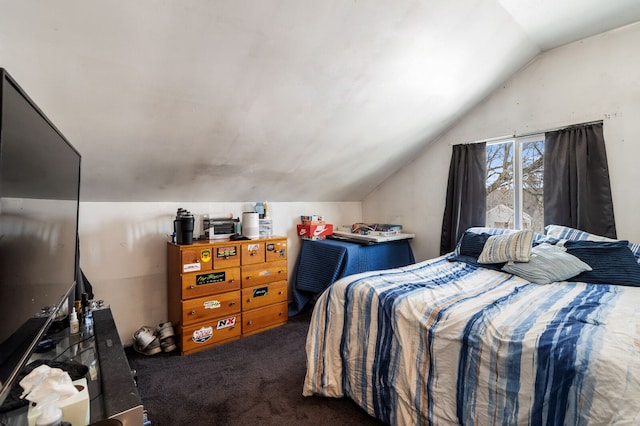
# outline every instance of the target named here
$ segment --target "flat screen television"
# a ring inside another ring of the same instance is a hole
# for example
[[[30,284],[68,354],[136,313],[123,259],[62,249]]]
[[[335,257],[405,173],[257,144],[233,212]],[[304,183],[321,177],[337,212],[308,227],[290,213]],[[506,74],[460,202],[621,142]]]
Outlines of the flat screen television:
[[[81,156],[7,72],[0,67],[0,331],[0,406],[5,399],[37,345],[53,321],[66,312],[70,295],[74,295],[77,261],[77,234],[79,203]]]

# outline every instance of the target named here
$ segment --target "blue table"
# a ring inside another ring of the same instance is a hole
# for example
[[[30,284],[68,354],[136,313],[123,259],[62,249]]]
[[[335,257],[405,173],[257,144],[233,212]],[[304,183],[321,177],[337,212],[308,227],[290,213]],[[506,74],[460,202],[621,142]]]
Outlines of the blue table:
[[[345,241],[327,239],[315,241],[303,240],[292,278],[292,298],[293,302],[289,307],[289,316],[297,315],[313,297],[328,288],[332,283],[345,276],[367,271],[380,270],[400,267],[415,263],[414,255],[408,240],[399,240],[369,245]]]

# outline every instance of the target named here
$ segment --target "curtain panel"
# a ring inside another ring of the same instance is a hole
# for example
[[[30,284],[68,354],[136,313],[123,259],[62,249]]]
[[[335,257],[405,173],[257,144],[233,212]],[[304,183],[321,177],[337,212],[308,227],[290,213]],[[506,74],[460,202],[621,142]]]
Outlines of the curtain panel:
[[[595,234],[616,239],[616,232],[612,199],[602,123],[577,126],[545,133],[544,176],[544,215],[545,225],[553,224],[567,226]]]
[[[486,218],[486,143],[476,143],[474,144],[454,145],[451,159],[445,208],[442,227],[440,254],[450,253],[455,247],[457,242],[467,228],[474,226],[485,226]]]

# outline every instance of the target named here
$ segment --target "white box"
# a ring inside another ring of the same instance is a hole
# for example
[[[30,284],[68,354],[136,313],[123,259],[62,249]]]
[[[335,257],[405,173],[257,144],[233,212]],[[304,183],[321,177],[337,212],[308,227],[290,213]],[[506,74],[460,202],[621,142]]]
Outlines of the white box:
[[[78,425],[83,426],[89,425],[90,421],[90,411],[89,396],[86,379],[82,378],[71,383],[79,390],[79,392],[64,399],[57,402],[57,406],[62,410],[63,421],[71,423],[74,426]],[[37,418],[40,414],[40,408],[30,403],[27,418],[29,426],[35,426]]]

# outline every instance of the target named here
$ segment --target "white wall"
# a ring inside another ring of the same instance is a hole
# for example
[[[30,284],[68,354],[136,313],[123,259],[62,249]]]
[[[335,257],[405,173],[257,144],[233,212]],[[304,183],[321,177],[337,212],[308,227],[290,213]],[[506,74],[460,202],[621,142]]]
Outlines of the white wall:
[[[418,158],[370,194],[363,202],[363,221],[399,220],[409,232],[417,234],[413,246],[417,261],[438,255],[449,164],[452,144],[461,143],[507,135],[521,134],[589,121],[603,120],[618,237],[640,243],[640,227],[636,219],[640,206],[640,198],[637,194],[637,165],[640,153],[640,56],[636,53],[640,44],[640,23],[590,38],[544,53],[533,61],[426,149]]]
[[[111,306],[122,343],[126,345],[131,343],[133,333],[142,325],[153,326],[167,320],[166,244],[173,229],[173,220],[179,207],[185,208],[196,215],[211,214],[217,216],[225,216],[232,213],[236,218],[253,207],[251,203],[133,203],[81,202],[80,207],[80,221],[79,225],[81,260],[81,267],[93,287],[95,298],[102,299]],[[306,203],[295,203],[269,203],[270,215],[274,221],[274,234],[287,236],[289,245],[288,262],[290,276],[293,271],[300,244],[295,225],[299,222],[299,215],[323,214],[329,223],[350,224],[362,220],[361,202]],[[201,228],[200,221],[197,217],[195,228],[199,235]]]

